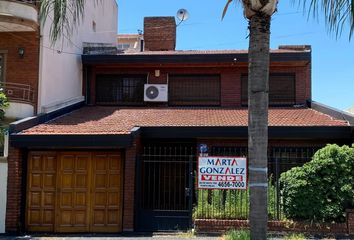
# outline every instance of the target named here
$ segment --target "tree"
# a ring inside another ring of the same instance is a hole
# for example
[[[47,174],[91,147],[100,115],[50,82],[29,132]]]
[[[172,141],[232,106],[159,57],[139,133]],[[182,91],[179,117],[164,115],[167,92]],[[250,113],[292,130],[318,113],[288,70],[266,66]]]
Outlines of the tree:
[[[353,35],[354,31],[354,1],[350,0],[340,0],[342,1],[334,0],[313,0],[309,1],[301,0],[291,0],[294,2],[302,5],[304,11],[308,11],[309,15],[313,14],[313,17],[318,18],[320,11],[318,10],[322,10],[328,30],[335,33],[338,38],[341,35],[344,29],[348,26],[349,32],[349,41]]]
[[[270,27],[271,17],[276,10],[277,4],[277,0],[253,0],[245,1],[242,1],[245,16],[249,21],[249,43],[248,60],[249,64],[248,75],[248,147],[249,169],[250,207],[250,218],[251,239],[258,239],[256,240],[266,239],[268,217],[267,214],[267,189],[268,185],[267,174],[267,159],[268,137],[268,83],[269,69]],[[224,10],[223,17],[228,9],[227,8],[233,0],[229,0]]]
[[[0,146],[3,146],[4,142],[4,135],[6,128],[4,122],[5,114],[5,110],[9,105],[9,104],[8,100],[6,96],[3,92],[4,91],[0,90]]]
[[[74,28],[80,21],[83,16],[85,4],[86,0],[40,0],[40,20],[43,27],[49,15],[52,21],[50,29],[50,38],[53,45],[63,34],[70,36]]]
[[[270,26],[271,18],[277,8],[278,0],[241,0],[244,11],[244,15],[248,20],[249,27],[248,78],[248,147],[249,169],[250,205],[250,218],[251,239],[266,239],[267,227],[267,159],[268,137],[268,93],[269,85],[268,81],[269,71],[269,52]],[[309,1],[293,0],[295,2],[302,3],[304,9],[309,9],[316,17],[318,9],[323,10],[330,31],[334,31],[337,35],[341,33],[344,25],[349,21],[350,30],[349,37],[352,36],[354,28],[354,1],[348,0],[339,1],[335,0],[313,0]],[[230,4],[236,0],[228,0],[224,9],[223,16],[224,17]]]

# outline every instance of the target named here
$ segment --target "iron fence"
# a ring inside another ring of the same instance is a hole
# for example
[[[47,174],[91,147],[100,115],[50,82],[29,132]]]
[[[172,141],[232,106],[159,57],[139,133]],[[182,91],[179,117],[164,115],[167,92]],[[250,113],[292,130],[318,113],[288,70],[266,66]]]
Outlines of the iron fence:
[[[200,189],[196,191],[196,200],[193,211],[193,219],[248,219],[249,211],[249,190],[208,190]],[[268,218],[274,220],[280,220],[285,218],[282,206],[282,198],[279,186],[279,180],[281,173],[285,172],[293,167],[301,166],[310,160],[318,148],[310,147],[297,148],[293,147],[272,147],[268,153]],[[247,147],[213,147],[209,155],[218,156],[247,156]]]
[[[138,198],[137,202],[139,218],[142,222],[138,222],[139,229],[156,229],[154,230],[182,228],[190,226],[191,219],[248,219],[249,211],[249,190],[210,190],[197,188],[197,149],[195,143],[154,143],[148,142],[145,143],[138,161],[139,176],[138,183]],[[268,164],[269,178],[268,185],[268,211],[269,219],[278,220],[284,219],[282,203],[282,196],[279,187],[279,179],[282,173],[296,166],[301,166],[310,160],[318,148],[312,147],[271,147],[268,152]],[[216,146],[209,149],[209,156],[247,156],[248,147],[220,147]]]

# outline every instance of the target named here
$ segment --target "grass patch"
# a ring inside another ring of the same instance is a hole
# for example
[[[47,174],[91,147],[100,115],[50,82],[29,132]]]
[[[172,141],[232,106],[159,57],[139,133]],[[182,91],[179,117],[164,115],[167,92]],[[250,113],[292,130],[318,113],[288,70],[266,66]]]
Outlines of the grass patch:
[[[305,240],[306,238],[304,234],[300,233],[293,233],[284,237],[284,240]]]
[[[224,239],[227,240],[249,240],[250,238],[250,234],[249,230],[230,230],[224,235]]]
[[[184,232],[178,233],[178,237],[181,238],[187,238],[185,239],[195,238],[195,233],[194,229],[190,230],[186,231],[188,232]]]

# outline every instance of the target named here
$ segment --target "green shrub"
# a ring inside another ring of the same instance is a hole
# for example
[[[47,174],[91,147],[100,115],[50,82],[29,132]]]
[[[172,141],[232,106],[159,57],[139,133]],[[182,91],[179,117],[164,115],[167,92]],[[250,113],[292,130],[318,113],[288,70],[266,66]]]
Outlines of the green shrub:
[[[4,118],[5,112],[5,110],[9,105],[6,95],[2,92],[0,90],[0,120],[1,122]]]
[[[2,92],[0,90],[0,148],[3,148],[4,142],[4,136],[7,129],[6,124],[4,121],[5,114],[5,110],[9,105],[6,95]],[[3,149],[0,149],[0,153],[2,150]]]
[[[301,167],[296,167],[282,174],[280,179],[284,208],[284,212],[286,217],[294,219],[322,221],[345,221],[345,209],[354,206],[354,148],[346,146],[339,147],[338,145],[328,145],[315,153],[313,160],[305,164]]]
[[[284,240],[305,240],[306,238],[304,234],[300,233],[293,233],[284,237]]]

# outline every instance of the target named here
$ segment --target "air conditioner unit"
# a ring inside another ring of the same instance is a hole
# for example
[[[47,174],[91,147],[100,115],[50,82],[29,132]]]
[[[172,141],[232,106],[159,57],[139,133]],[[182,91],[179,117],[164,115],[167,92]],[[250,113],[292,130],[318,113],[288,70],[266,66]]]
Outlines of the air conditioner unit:
[[[144,87],[144,101],[151,102],[167,102],[168,100],[168,85],[166,84],[145,84]]]

